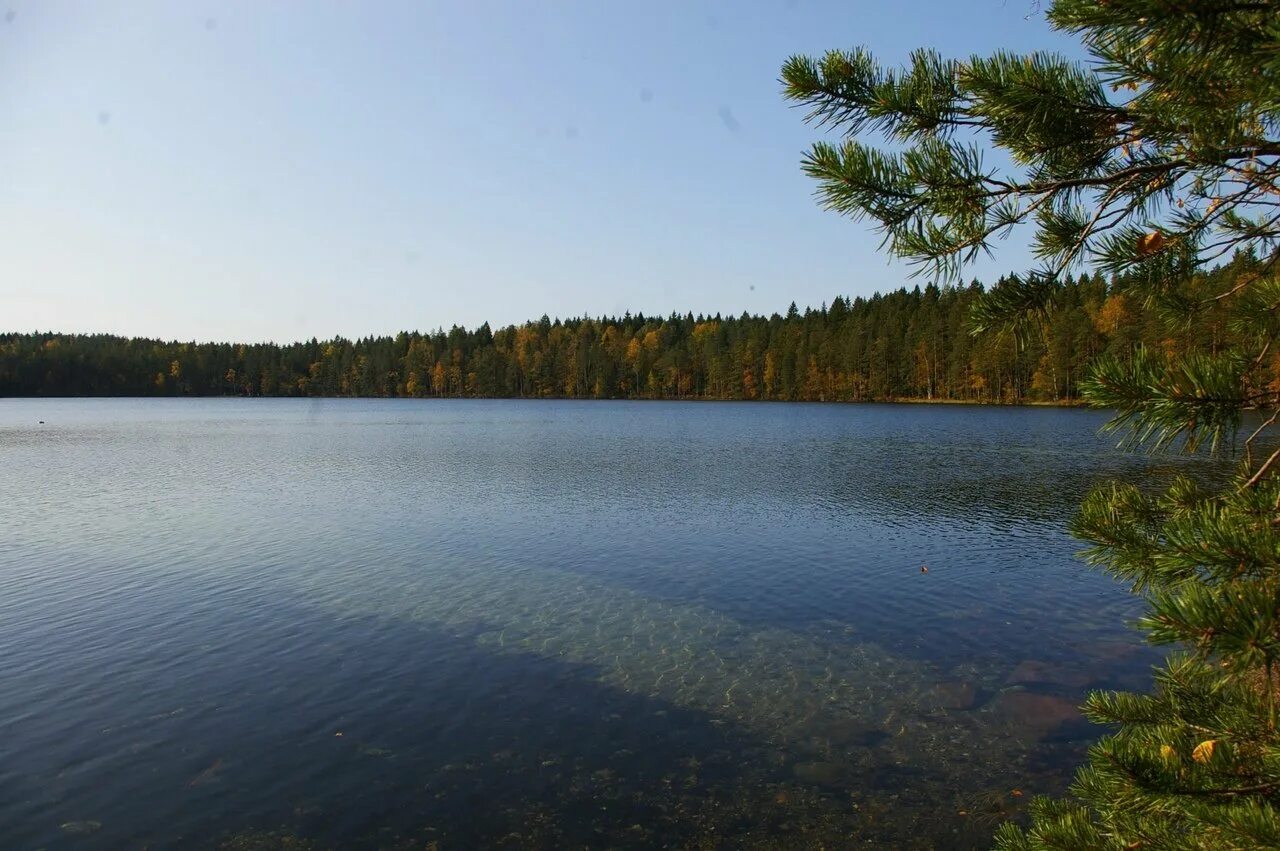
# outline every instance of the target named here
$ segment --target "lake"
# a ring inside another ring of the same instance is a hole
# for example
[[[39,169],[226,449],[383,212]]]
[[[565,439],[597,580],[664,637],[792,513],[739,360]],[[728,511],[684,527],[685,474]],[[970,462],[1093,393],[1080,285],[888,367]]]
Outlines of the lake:
[[[1165,476],[1188,463],[1120,453],[1089,410],[945,406],[455,400],[0,400],[0,848],[635,848],[982,847],[999,820],[1022,811],[1033,794],[1061,792],[1097,731],[1073,712],[1090,688],[1144,688],[1157,655],[1128,626],[1140,608],[1121,586],[1081,565],[1064,527],[1085,491],[1110,477]]]

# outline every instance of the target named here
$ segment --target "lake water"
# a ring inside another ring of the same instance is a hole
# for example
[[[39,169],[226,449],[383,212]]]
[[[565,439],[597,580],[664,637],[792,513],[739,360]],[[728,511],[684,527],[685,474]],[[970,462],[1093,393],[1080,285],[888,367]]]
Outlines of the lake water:
[[[1121,587],[1078,563],[1063,525],[1093,483],[1180,465],[1117,452],[1093,411],[939,406],[404,400],[0,400],[0,848],[762,848],[982,846],[1000,819],[1020,812],[1034,793],[1062,791],[1096,731],[1071,713],[1090,687],[1145,687],[1156,656],[1127,625],[1139,608]]]

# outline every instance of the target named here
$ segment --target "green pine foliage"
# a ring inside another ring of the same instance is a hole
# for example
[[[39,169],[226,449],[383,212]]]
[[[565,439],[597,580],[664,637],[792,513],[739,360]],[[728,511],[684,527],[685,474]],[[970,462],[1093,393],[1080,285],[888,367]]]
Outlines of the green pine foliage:
[[[1181,479],[1160,494],[1134,485],[1113,484],[1089,496],[1074,523],[1074,533],[1091,544],[1085,559],[1130,585],[1149,606],[1139,625],[1154,642],[1177,648],[1147,694],[1091,694],[1085,712],[1114,731],[1095,745],[1065,800],[1037,799],[1028,825],[1004,825],[995,838],[1001,849],[1235,849],[1280,847],[1280,741],[1276,708],[1280,655],[1280,455],[1274,427],[1280,414],[1280,385],[1274,373],[1280,330],[1280,1],[1056,0],[1047,13],[1053,27],[1080,36],[1092,59],[1083,64],[1049,54],[976,56],[957,61],[919,50],[902,69],[885,69],[864,49],[790,59],[782,70],[785,94],[810,109],[809,119],[844,137],[815,144],[802,163],[828,209],[875,223],[890,251],[947,280],[1012,230],[1027,232],[1038,267],[976,301],[971,322],[977,333],[1009,336],[1029,346],[1052,339],[1062,276],[1083,265],[1113,276],[1112,294],[1142,308],[1102,319],[1114,339],[1129,336],[1134,348],[1101,352],[1078,385],[1087,402],[1116,412],[1111,426],[1150,451],[1238,452],[1241,471],[1213,492]],[[1234,254],[1233,274],[1203,274],[1202,270]],[[988,165],[992,148],[1002,152],[1006,168]],[[863,140],[878,132],[882,147]]]

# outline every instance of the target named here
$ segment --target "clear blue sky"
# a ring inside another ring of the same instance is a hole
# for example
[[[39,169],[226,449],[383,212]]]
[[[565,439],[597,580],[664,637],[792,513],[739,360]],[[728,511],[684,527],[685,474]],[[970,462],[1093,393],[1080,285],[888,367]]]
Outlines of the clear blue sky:
[[[819,210],[797,161],[816,133],[779,95],[778,68],[789,54],[865,44],[894,64],[919,45],[960,56],[1002,48],[1076,50],[1073,42],[1050,31],[1028,0],[953,2],[514,2],[82,2],[0,0],[0,330],[98,331],[186,339],[286,340],[520,321],[546,314],[769,312],[898,287],[909,270],[881,254],[871,228]],[[980,278],[1028,265],[1022,248],[1014,246],[973,270]]]

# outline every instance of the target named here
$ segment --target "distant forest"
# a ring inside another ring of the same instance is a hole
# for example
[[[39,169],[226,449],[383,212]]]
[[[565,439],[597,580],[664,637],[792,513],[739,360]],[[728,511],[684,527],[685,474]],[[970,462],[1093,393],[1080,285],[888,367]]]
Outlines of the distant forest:
[[[0,335],[0,396],[207,396],[532,397],[843,401],[908,399],[997,403],[1072,402],[1087,363],[1104,351],[1125,357],[1141,344],[1165,351],[1216,350],[1230,337],[1217,304],[1208,301],[1195,322],[1171,328],[1158,308],[1135,301],[1119,282],[1088,275],[1062,280],[1056,302],[1029,343],[969,333],[970,309],[984,285],[903,289],[866,298],[835,297],[829,305],[768,316],[693,316],[548,319],[492,330],[488,325],[351,340],[340,337],[284,345],[180,342],[112,336],[45,333]],[[1241,256],[1184,287],[1184,302],[1216,277],[1249,274],[1258,264],[1251,256]],[[1280,373],[1280,360],[1259,365],[1266,383]]]

